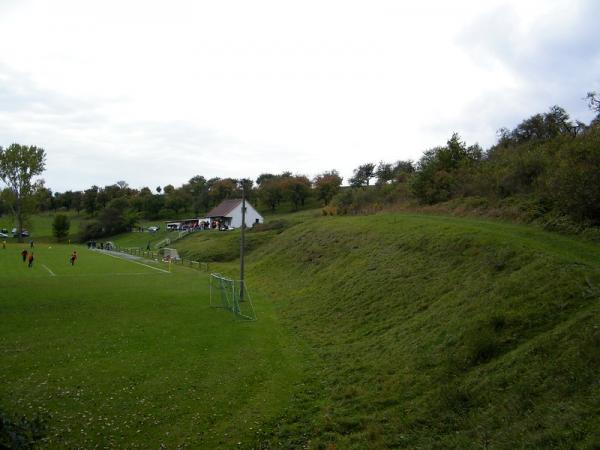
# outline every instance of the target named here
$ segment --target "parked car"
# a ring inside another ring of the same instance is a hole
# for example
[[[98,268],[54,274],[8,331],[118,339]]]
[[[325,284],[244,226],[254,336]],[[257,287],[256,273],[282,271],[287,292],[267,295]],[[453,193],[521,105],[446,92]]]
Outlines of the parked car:
[[[24,237],[28,237],[29,235],[29,234],[28,230],[24,229],[21,232],[21,236]],[[18,233],[17,228],[13,228],[12,230],[12,234],[14,238],[18,237]]]
[[[9,236],[5,233],[3,232],[0,232],[0,238],[5,238]]]
[[[148,227],[147,230],[152,233],[158,232],[157,231],[161,228],[158,226],[150,226],[152,227]]]

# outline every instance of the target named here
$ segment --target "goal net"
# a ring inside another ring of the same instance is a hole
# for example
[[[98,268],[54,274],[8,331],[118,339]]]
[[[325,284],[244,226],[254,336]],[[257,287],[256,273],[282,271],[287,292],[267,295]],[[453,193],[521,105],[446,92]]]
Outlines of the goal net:
[[[179,255],[177,250],[172,248],[163,248],[162,251],[164,260],[167,261],[179,261],[180,259]]]
[[[209,278],[210,288],[210,306],[213,307],[226,309],[232,312],[237,318],[245,320],[256,320],[256,316],[251,298],[244,283],[243,295],[240,289],[240,281],[227,278],[217,273],[211,273]]]

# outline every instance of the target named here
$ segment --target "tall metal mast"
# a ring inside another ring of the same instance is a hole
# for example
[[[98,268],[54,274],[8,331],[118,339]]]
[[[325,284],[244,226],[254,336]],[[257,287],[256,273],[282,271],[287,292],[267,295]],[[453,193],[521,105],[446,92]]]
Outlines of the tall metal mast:
[[[240,302],[244,300],[244,252],[245,230],[245,216],[246,212],[245,197],[245,181],[243,178],[241,182],[242,188],[242,220],[240,236],[240,291],[239,298]]]

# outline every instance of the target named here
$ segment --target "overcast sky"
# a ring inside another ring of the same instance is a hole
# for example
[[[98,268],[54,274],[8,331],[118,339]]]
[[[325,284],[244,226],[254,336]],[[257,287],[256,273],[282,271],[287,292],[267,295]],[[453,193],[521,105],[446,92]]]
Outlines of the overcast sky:
[[[587,122],[593,117],[582,100],[588,90],[600,90],[600,2],[593,0],[501,0],[341,1],[252,1],[0,0],[0,145],[6,147],[13,142],[44,147],[47,153],[46,185],[55,191],[74,190],[126,180],[132,187],[180,185],[195,175],[256,178],[260,173],[290,171],[311,176],[335,168],[347,179],[360,163],[419,158],[424,150],[444,143],[456,130],[468,144],[478,142],[485,148],[494,143],[499,127],[513,127],[525,118],[559,103],[575,118]]]

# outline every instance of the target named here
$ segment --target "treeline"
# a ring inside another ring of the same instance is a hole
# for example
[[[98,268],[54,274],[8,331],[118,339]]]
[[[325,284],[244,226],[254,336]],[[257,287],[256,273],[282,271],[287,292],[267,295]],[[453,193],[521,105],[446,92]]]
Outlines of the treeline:
[[[338,193],[325,211],[334,214],[362,213],[386,208],[403,202],[423,206],[447,204],[474,209],[503,209],[526,220],[540,219],[550,228],[573,231],[600,226],[600,103],[596,94],[592,93],[587,96],[591,107],[598,115],[589,125],[572,120],[563,108],[555,106],[545,113],[535,115],[523,121],[512,130],[504,128],[499,131],[497,143],[485,151],[478,145],[467,145],[455,132],[445,145],[426,150],[418,162],[402,161],[395,163],[364,164],[355,169],[350,188]],[[371,180],[375,180],[374,186],[369,187]]]
[[[339,192],[343,180],[336,170],[321,173],[312,179],[304,175],[295,175],[290,172],[279,174],[261,174],[256,181],[246,179],[240,180],[229,178],[206,178],[198,174],[178,188],[171,185],[159,186],[152,190],[148,187],[137,189],[131,188],[125,180],[103,187],[96,186],[80,191],[53,192],[40,181],[33,186],[31,201],[37,212],[60,212],[73,211],[87,216],[88,220],[83,222],[80,239],[85,240],[112,235],[132,229],[142,220],[177,219],[184,215],[201,216],[225,199],[241,197],[243,188],[249,201],[264,209],[275,211],[285,202],[295,211],[306,205],[309,199],[317,200],[324,206]]]
[[[168,185],[163,187],[132,189],[124,180],[104,187],[94,186],[82,191],[53,192],[40,181],[29,184],[23,194],[19,192],[20,181],[10,188],[9,169],[24,165],[14,162],[26,155],[41,151],[41,171],[43,167],[43,150],[14,145],[0,153],[0,173],[8,186],[0,197],[0,213],[15,211],[15,205],[26,205],[39,211],[73,211],[86,214],[89,219],[83,226],[82,239],[112,235],[132,228],[142,220],[173,219],[186,215],[201,216],[225,199],[240,197],[243,188],[249,201],[264,210],[278,211],[284,202],[294,211],[306,206],[322,205],[325,214],[349,214],[370,212],[405,205],[428,207],[435,205],[458,205],[462,208],[508,211],[517,218],[529,220],[541,219],[548,227],[573,231],[600,226],[600,98],[592,91],[587,98],[590,107],[598,116],[588,124],[572,120],[563,108],[555,106],[545,113],[535,115],[523,121],[511,130],[504,128],[499,131],[496,144],[484,151],[478,144],[468,145],[455,132],[445,145],[426,150],[418,162],[408,161],[365,163],[356,168],[346,187],[342,187],[342,178],[336,170],[324,172],[311,179],[305,175],[286,172],[279,174],[264,173],[255,180],[195,176],[179,187]],[[21,177],[30,176],[30,171],[24,171]]]

